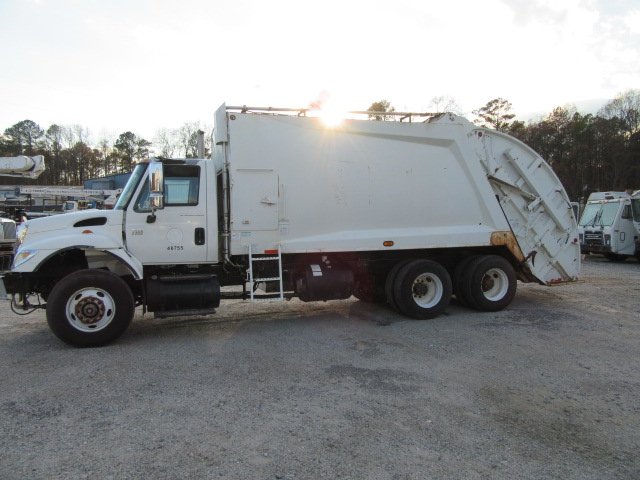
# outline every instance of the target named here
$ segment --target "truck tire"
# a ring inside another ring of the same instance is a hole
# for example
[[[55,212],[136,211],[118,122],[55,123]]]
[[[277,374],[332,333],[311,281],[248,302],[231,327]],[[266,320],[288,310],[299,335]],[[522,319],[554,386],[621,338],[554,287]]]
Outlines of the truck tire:
[[[118,276],[106,270],[87,269],[75,272],[61,279],[54,287],[49,295],[46,307],[47,322],[55,335],[68,344],[80,347],[88,347],[104,345],[116,339],[126,330],[134,315],[134,299],[130,287]]]
[[[427,319],[434,318],[445,310],[451,300],[452,290],[451,278],[447,270],[437,262],[429,260],[415,260],[404,265],[397,274],[393,287],[394,297],[399,309],[404,315],[417,319]]]
[[[621,263],[626,261],[627,257],[626,255],[617,254],[613,253],[605,253],[604,255],[607,260],[614,262]]]
[[[399,270],[407,264],[413,260],[402,260],[393,266],[387,275],[384,288],[386,301],[389,306],[395,311],[400,312],[399,308],[395,300],[394,295],[393,287]]]
[[[480,311],[497,311],[501,310],[511,303],[515,295],[517,286],[517,280],[514,268],[507,260],[500,256],[494,255],[487,255],[478,258],[468,265],[461,283],[461,291],[471,307]]]
[[[463,281],[468,275],[467,271],[470,264],[477,260],[481,255],[472,255],[461,260],[457,265],[454,271],[454,276],[452,280],[453,284],[453,292],[459,304],[469,307],[469,300],[465,296],[465,290],[463,287]]]

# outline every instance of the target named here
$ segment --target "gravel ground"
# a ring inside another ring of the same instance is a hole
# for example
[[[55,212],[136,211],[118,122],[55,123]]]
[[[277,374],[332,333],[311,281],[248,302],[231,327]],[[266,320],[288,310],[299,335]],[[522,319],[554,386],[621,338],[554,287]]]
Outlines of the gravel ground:
[[[452,304],[445,315],[430,321],[407,320],[386,309],[354,300],[311,304],[224,304],[216,316],[158,320],[139,314],[127,333],[115,345],[94,349],[75,349],[62,344],[49,331],[42,312],[19,318],[3,306],[0,318],[0,479],[145,478],[317,479],[322,478],[421,479],[425,478],[640,479],[640,353],[640,263],[612,263],[597,257],[585,260],[581,282],[553,287],[521,284],[515,302],[504,312],[479,314]]]

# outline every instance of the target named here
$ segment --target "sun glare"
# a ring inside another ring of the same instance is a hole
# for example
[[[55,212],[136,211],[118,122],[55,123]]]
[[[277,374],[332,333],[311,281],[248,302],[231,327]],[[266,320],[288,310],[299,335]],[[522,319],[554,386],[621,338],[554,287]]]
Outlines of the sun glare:
[[[319,116],[322,122],[328,127],[336,127],[340,125],[343,121],[346,115],[345,112],[337,109],[329,108],[324,108],[319,111]]]

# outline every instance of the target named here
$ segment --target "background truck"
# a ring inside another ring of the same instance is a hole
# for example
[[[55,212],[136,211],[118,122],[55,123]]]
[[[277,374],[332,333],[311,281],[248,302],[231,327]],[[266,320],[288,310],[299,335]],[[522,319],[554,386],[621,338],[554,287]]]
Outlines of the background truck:
[[[622,261],[627,258],[635,255],[635,243],[638,238],[638,230],[634,223],[631,196],[625,192],[595,192],[589,196],[583,212],[579,222],[579,234],[582,253],[593,253],[602,254],[611,261]]]
[[[30,157],[26,156],[6,157],[0,157],[0,176],[27,178],[36,179],[45,169],[44,157],[41,155]],[[8,218],[9,215],[13,217],[13,212],[4,212],[8,217],[0,217],[0,270],[4,271],[9,269],[12,263],[14,246],[16,238],[16,221],[12,218]]]
[[[36,156],[30,156],[0,157],[0,176],[27,178],[36,179],[44,172],[45,166],[44,158],[41,154]]]
[[[333,128],[303,111],[222,106],[216,111],[212,159],[156,159],[137,165],[113,210],[81,212],[29,221],[20,232],[13,268],[2,279],[16,309],[46,308],[47,320],[54,333],[67,343],[82,346],[100,345],[114,340],[128,327],[137,305],[157,316],[211,314],[224,298],[244,298],[254,301],[281,300],[296,297],[305,302],[349,298],[352,294],[362,300],[385,303],[408,317],[426,320],[445,311],[453,295],[462,303],[480,311],[497,311],[509,305],[516,292],[516,280],[549,284],[577,279],[581,265],[577,225],[567,194],[549,165],[529,147],[508,135],[478,127],[453,114],[442,114],[417,122],[418,114],[398,113],[405,121],[346,120]],[[36,294],[47,304],[42,306],[31,300]]]
[[[633,218],[633,221],[637,234],[635,242],[635,256],[640,263],[640,189],[632,193],[631,200],[631,206]]]
[[[43,216],[60,213],[69,213],[92,208],[103,208],[107,207],[112,208],[118,196],[122,189],[86,189],[81,187],[61,186],[21,186],[16,188],[20,195],[27,195],[30,204],[28,214],[29,218],[36,217],[39,212]],[[37,199],[41,202],[39,206]]]

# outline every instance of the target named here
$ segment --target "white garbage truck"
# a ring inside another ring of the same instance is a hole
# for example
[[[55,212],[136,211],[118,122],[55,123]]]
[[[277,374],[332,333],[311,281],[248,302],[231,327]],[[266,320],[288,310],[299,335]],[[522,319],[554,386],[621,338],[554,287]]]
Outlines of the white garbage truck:
[[[635,255],[635,244],[638,239],[638,230],[634,222],[632,197],[626,192],[606,191],[608,192],[594,192],[589,196],[581,217],[578,229],[582,253],[588,254],[592,253],[604,255],[608,259],[614,261],[622,261]]]
[[[566,191],[548,164],[528,146],[505,134],[475,126],[463,118],[448,113],[418,121],[416,114],[399,114],[404,121],[346,120],[330,127],[308,112],[269,108],[222,107],[216,111],[212,157],[207,159],[154,159],[137,165],[112,211],[91,210],[30,221],[18,233],[18,246],[12,268],[3,279],[14,309],[46,308],[47,324],[62,341],[79,346],[103,345],[120,336],[131,322],[136,307],[159,316],[214,314],[222,299],[324,301],[355,296],[363,301],[384,303],[410,318],[431,319],[445,310],[453,297],[478,311],[498,311],[514,299],[517,280],[547,284],[576,280],[580,270],[580,247],[576,222]]]

